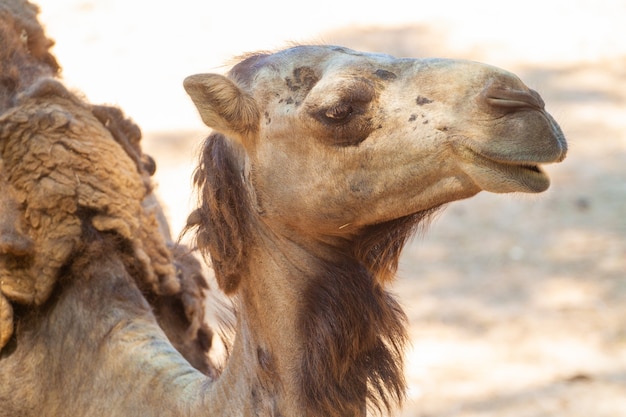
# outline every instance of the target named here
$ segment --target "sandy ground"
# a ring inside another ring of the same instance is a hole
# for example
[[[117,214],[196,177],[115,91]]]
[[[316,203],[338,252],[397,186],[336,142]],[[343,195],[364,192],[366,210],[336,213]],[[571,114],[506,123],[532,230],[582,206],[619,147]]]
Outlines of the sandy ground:
[[[157,181],[175,231],[180,230],[191,203],[189,182],[198,143],[206,132],[181,87],[182,78],[195,72],[223,72],[222,62],[246,51],[282,47],[290,41],[332,43],[402,56],[439,56],[483,61],[512,70],[540,93],[568,136],[571,150],[566,162],[547,168],[553,180],[551,190],[539,196],[483,195],[451,205],[428,230],[405,249],[395,289],[410,317],[412,345],[408,353],[409,402],[396,415],[406,417],[590,417],[626,417],[626,52],[626,1],[464,1],[410,2],[390,0],[366,7],[363,2],[318,1],[309,6],[278,1],[220,4],[188,0],[171,3],[146,1],[40,0],[49,34],[57,40],[56,52],[68,84],[83,91],[91,101],[118,104],[143,127],[146,148],[158,161]]]

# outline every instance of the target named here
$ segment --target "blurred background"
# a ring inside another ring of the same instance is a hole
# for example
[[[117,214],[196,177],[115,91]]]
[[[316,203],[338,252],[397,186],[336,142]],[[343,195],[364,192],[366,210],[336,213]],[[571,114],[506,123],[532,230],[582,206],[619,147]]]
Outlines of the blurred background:
[[[249,51],[279,49],[294,42],[339,44],[361,50],[383,52],[402,57],[439,57],[473,59],[509,69],[542,94],[548,109],[561,124],[570,144],[570,154],[564,163],[546,168],[553,179],[551,189],[539,196],[482,194],[465,201],[452,203],[423,236],[418,236],[404,251],[398,280],[394,287],[410,317],[412,345],[407,353],[408,403],[396,416],[409,417],[611,417],[626,416],[626,25],[626,0],[528,0],[524,2],[443,0],[421,1],[388,0],[379,2],[316,0],[310,3],[280,0],[219,2],[182,0],[173,3],[142,0],[39,0],[42,21],[58,44],[54,48],[68,86],[80,91],[92,102],[118,105],[143,128],[145,150],[156,158],[158,191],[165,203],[174,233],[179,232],[193,203],[190,181],[199,143],[207,132],[182,88],[183,77],[197,72],[225,72],[233,57]]]

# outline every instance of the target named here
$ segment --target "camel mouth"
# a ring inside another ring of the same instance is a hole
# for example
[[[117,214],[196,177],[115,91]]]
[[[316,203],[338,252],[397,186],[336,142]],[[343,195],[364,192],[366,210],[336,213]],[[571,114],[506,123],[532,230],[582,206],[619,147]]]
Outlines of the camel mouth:
[[[550,184],[550,178],[541,166],[546,162],[537,162],[529,160],[523,160],[505,159],[500,157],[496,158],[474,150],[466,148],[469,154],[471,166],[464,169],[483,190],[497,193],[516,192],[538,193],[547,190]]]

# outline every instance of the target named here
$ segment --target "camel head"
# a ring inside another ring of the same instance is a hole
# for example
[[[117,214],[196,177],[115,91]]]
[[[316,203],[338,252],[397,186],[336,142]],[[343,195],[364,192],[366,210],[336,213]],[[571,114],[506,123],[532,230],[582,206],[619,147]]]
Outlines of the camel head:
[[[226,77],[214,74],[193,75],[185,80],[185,86],[206,125],[226,136],[239,153],[238,167],[249,186],[249,193],[264,221],[279,227],[319,236],[347,236],[367,227],[429,210],[451,201],[469,197],[483,190],[499,193],[514,192],[541,192],[549,187],[549,178],[540,166],[562,160],[566,153],[566,142],[558,125],[546,111],[540,95],[526,86],[514,75],[498,68],[474,62],[438,59],[397,59],[387,55],[362,53],[334,46],[299,46],[276,53],[251,55],[235,66]]]
[[[567,147],[560,128],[545,110],[543,100],[515,76],[503,70],[473,62],[436,59],[397,59],[387,55],[361,53],[334,46],[299,46],[271,54],[257,54],[246,57],[225,76],[207,73],[188,77],[183,83],[205,123],[215,131],[207,138],[195,179],[201,203],[188,222],[197,225],[197,246],[210,256],[219,285],[227,293],[239,293],[239,352],[262,352],[256,360],[273,365],[259,374],[265,391],[286,391],[284,398],[299,399],[277,405],[285,416],[306,410],[302,415],[363,415],[366,397],[375,407],[386,408],[403,398],[402,348],[405,340],[404,315],[391,296],[381,288],[396,272],[400,251],[416,225],[443,204],[472,196],[482,190],[494,192],[543,192],[550,184],[542,165],[563,160]]]
[[[351,229],[395,219],[473,195],[482,190],[494,192],[541,192],[548,188],[550,181],[540,165],[561,161],[566,153],[565,139],[554,119],[545,111],[542,99],[515,76],[497,68],[473,62],[436,59],[397,59],[384,55],[360,53],[337,47],[301,46],[270,55],[253,55],[234,67],[227,78],[213,73],[188,77],[184,84],[206,124],[242,146],[246,153],[241,162],[255,188],[257,204],[266,217],[276,218],[295,227],[307,227],[327,233],[345,233]]]

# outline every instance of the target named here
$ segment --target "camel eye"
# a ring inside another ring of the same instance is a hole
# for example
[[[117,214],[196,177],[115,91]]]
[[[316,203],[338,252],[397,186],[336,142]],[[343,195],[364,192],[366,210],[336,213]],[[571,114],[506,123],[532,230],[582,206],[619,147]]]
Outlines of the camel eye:
[[[376,112],[376,91],[373,85],[367,80],[358,79],[345,87],[339,86],[332,88],[326,86],[318,91],[314,88],[307,98],[304,107],[304,113],[314,121],[310,126],[318,139],[336,146],[354,146],[366,139],[373,130],[374,122],[372,121]]]
[[[337,122],[341,122],[349,118],[353,114],[354,110],[350,103],[341,103],[333,107],[332,107],[325,111],[324,116],[331,121]]]

